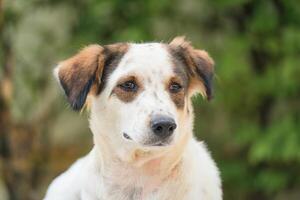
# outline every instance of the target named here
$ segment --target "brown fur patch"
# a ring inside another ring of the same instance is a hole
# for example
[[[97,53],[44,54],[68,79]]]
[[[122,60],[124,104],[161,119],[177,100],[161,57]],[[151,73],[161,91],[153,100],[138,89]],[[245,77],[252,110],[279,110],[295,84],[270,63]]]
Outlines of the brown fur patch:
[[[128,48],[128,44],[122,43],[119,44],[109,45],[103,47],[99,45],[89,45],[74,56],[64,61],[59,64],[58,75],[60,82],[71,105],[74,110],[80,110],[84,106],[88,94],[96,95],[100,93],[104,87],[107,78],[112,72],[116,67],[118,63],[122,57],[126,52]]]
[[[185,99],[184,97],[185,95],[183,91],[179,91],[181,92],[173,94],[171,93],[170,95],[173,101],[177,107],[181,109],[182,108],[184,107]]]
[[[175,104],[177,108],[182,109],[184,107],[185,103],[185,92],[187,87],[187,83],[184,83],[184,78],[183,80],[180,76],[176,76],[176,77],[171,78],[167,84],[166,85],[166,89],[168,92],[171,98]],[[181,85],[182,85],[182,89],[178,92],[174,93],[170,91],[170,85],[173,83],[177,83]]]
[[[80,110],[84,103],[89,90],[91,88],[96,77],[95,78],[96,71],[100,70],[98,66],[100,65],[100,68],[103,68],[103,64],[101,64],[100,54],[103,52],[103,48],[98,45],[90,45],[82,50],[76,55],[64,61],[59,64],[59,69],[58,75],[60,82],[71,105],[75,110]]]
[[[195,49],[191,45],[189,41],[186,41],[184,37],[177,37],[169,44],[168,49],[172,57],[173,63],[178,66],[179,65],[185,67],[186,71],[189,75],[190,79],[190,92],[195,90],[205,96],[209,99],[212,97],[212,81],[214,69],[214,62],[206,52],[202,50]]]
[[[103,52],[105,60],[104,61],[104,67],[100,82],[102,83],[98,89],[97,94],[98,94],[104,89],[108,78],[111,73],[115,70],[119,63],[122,58],[127,51],[129,47],[128,43],[115,43],[117,44],[105,45],[104,48],[104,52]]]
[[[128,77],[124,77],[119,80],[116,87],[113,90],[112,94],[114,94],[122,101],[128,103],[128,102],[132,102],[138,95],[143,89],[143,87],[140,83],[135,76],[126,76]],[[135,91],[126,91],[122,89],[119,85],[126,82],[127,81],[134,81],[137,85],[137,90]]]

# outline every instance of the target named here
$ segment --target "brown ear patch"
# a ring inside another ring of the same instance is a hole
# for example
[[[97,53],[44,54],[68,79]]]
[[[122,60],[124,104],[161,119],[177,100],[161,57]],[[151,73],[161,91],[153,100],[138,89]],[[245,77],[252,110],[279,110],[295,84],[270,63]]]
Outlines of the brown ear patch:
[[[74,110],[80,110],[85,103],[88,94],[99,94],[103,88],[107,78],[112,71],[114,70],[122,56],[126,53],[128,45],[126,44],[117,44],[115,45],[108,45],[103,47],[99,45],[89,45],[74,56],[60,63],[56,69],[58,78],[64,90],[69,102],[71,106]]]
[[[186,71],[189,75],[190,79],[190,87],[192,90],[196,90],[202,94],[208,98],[206,99],[212,99],[212,83],[214,68],[214,62],[206,52],[202,50],[195,49],[191,46],[190,42],[186,41],[184,37],[175,37],[169,45],[169,51],[175,61],[178,65],[178,61],[182,65],[186,67]]]
[[[58,77],[61,84],[64,90],[69,102],[74,110],[80,110],[84,104],[87,96],[92,86],[96,79],[100,79],[95,74],[100,74],[103,69],[103,59],[100,55],[102,54],[103,48],[98,45],[90,45],[82,50],[76,55],[60,63],[57,69],[58,71]]]

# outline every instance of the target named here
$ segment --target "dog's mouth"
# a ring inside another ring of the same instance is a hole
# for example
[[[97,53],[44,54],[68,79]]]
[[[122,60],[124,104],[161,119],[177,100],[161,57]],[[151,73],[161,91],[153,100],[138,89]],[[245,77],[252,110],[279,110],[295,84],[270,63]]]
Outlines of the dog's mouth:
[[[154,138],[147,141],[143,143],[143,146],[150,147],[160,147],[167,146],[171,145],[172,139],[172,137],[168,137],[170,138],[166,138],[162,140],[160,139]],[[124,132],[123,134],[123,138],[129,141],[133,141],[134,143],[134,141],[128,134]]]
[[[170,144],[163,142],[158,142],[156,143],[150,144],[146,144],[146,146],[166,146]]]
[[[162,147],[171,145],[172,141],[172,137],[168,137],[170,138],[160,139],[155,138],[148,141],[144,143],[145,146],[150,147]]]

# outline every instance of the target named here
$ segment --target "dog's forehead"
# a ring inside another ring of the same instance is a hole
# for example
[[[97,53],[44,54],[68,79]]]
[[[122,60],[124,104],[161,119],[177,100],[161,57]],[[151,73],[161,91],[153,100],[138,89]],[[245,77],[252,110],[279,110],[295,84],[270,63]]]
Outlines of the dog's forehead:
[[[165,76],[173,73],[172,63],[170,57],[170,55],[165,44],[159,43],[146,43],[142,44],[130,44],[128,51],[124,56],[118,67],[124,73],[140,73],[147,76],[156,75]]]

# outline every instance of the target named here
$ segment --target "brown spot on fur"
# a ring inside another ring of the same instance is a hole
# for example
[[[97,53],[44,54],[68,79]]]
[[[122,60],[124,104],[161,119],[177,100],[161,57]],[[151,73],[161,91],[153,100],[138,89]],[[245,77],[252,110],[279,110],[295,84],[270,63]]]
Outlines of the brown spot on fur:
[[[171,98],[175,104],[177,108],[182,109],[184,107],[185,103],[185,87],[182,79],[178,76],[177,76],[170,79],[166,86],[166,90],[167,90]],[[182,85],[183,88],[180,91],[175,93],[170,91],[170,85],[174,83],[177,83],[181,85]]]
[[[118,98],[124,102],[128,103],[129,102],[133,101],[139,94],[143,89],[142,84],[140,84],[140,83],[135,76],[129,76],[122,78],[118,81],[117,86],[113,89],[112,94],[115,94]],[[135,91],[126,91],[122,89],[119,85],[126,82],[127,81],[134,81],[137,85],[137,90]]]
[[[184,37],[177,37],[172,40],[173,41],[169,44],[168,49],[172,57],[173,62],[177,66],[181,66],[185,67],[185,70],[188,74],[190,78],[190,82],[189,89],[191,91],[195,90],[199,92],[203,95],[210,99],[212,98],[212,82],[214,67],[214,63],[210,56],[205,51],[196,49],[192,46],[191,46],[190,42],[186,41]]]
[[[169,92],[171,98],[177,107],[181,109],[184,107],[185,101],[186,91],[187,93],[190,83],[190,78],[188,68],[175,56],[175,52],[172,48],[168,48],[168,49],[172,56],[171,60],[173,64],[173,68],[175,76],[168,81],[166,87]],[[169,91],[170,84],[173,82],[178,83],[184,88],[181,91],[177,93],[173,93]]]
[[[104,55],[105,59],[104,64],[105,68],[104,69],[101,78],[101,83],[102,83],[98,89],[98,94],[104,89],[108,78],[111,73],[115,70],[119,63],[122,58],[127,51],[129,46],[127,43],[117,43],[115,44],[109,45],[105,45],[104,48]]]
[[[99,94],[104,87],[106,80],[108,76],[115,68],[122,57],[126,52],[128,48],[128,44],[116,44],[103,47],[99,45],[89,45],[74,56],[64,61],[59,64],[58,73],[58,77],[60,82],[71,105],[74,110],[80,110],[84,105],[86,101],[88,94],[92,94],[95,95]]]
[[[174,67],[174,72],[177,77],[181,80],[182,86],[186,89],[187,89],[190,83],[190,76],[189,78],[188,73],[185,69],[187,68],[180,66],[182,65],[175,64]]]

